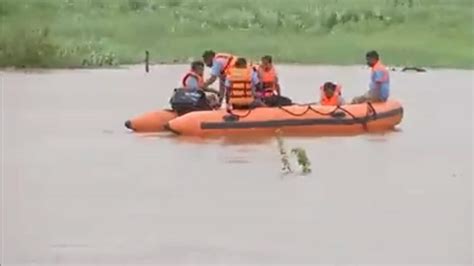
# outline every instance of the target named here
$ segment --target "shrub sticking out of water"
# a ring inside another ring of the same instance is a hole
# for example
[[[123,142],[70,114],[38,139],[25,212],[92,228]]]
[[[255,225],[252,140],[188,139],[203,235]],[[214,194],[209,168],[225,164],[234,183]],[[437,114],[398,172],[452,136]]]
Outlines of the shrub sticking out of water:
[[[290,162],[287,150],[286,150],[281,130],[277,130],[276,133],[278,146],[281,157],[282,167],[282,171],[285,173],[293,173]],[[295,155],[297,159],[297,162],[300,167],[303,174],[307,174],[311,173],[311,167],[310,169],[311,164],[309,159],[307,156],[306,151],[302,148],[297,148],[291,149],[291,154]]]
[[[304,149],[300,148],[293,148],[291,151],[291,153],[296,155],[297,157],[297,161],[300,166],[302,169],[302,173],[305,174],[310,173],[311,171],[311,167],[310,169],[311,164],[306,154],[306,152]]]
[[[277,140],[278,144],[279,152],[281,156],[282,167],[282,171],[285,173],[289,173],[293,172],[291,168],[291,167],[287,151],[286,150],[283,139],[281,135],[281,131],[279,130],[277,130]]]

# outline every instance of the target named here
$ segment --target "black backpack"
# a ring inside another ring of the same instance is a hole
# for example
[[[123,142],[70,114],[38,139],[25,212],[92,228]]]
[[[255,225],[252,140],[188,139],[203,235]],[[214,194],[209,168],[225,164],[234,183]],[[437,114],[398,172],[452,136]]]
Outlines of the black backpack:
[[[177,115],[182,115],[186,113],[194,111],[207,110],[212,110],[207,101],[205,93],[203,91],[197,90],[192,91],[185,89],[180,88],[176,88],[170,100],[171,108],[179,114]]]

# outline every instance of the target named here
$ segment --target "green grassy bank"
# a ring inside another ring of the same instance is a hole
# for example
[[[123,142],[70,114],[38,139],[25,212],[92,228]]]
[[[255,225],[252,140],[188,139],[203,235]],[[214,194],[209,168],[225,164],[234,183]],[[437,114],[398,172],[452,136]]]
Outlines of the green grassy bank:
[[[145,50],[149,50],[153,62],[185,62],[191,57],[198,58],[205,49],[231,52],[256,58],[263,54],[272,54],[278,62],[328,64],[361,64],[366,50],[377,49],[388,65],[410,65],[440,67],[473,68],[474,61],[473,44],[473,0],[232,0],[0,0],[0,66],[53,67],[71,67],[128,64],[143,61]]]

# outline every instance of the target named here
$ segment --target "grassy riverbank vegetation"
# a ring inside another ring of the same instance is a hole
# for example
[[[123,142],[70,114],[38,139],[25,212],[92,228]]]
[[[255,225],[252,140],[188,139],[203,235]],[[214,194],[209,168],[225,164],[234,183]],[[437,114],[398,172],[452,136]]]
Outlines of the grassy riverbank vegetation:
[[[232,52],[257,59],[261,54],[272,54],[278,62],[312,64],[361,64],[366,50],[377,49],[388,65],[408,65],[442,67],[473,68],[473,5],[471,0],[257,0],[0,0],[0,66],[35,67],[89,67],[136,63],[143,61],[145,50],[149,50],[152,62],[186,62],[191,58],[198,58],[205,49]]]

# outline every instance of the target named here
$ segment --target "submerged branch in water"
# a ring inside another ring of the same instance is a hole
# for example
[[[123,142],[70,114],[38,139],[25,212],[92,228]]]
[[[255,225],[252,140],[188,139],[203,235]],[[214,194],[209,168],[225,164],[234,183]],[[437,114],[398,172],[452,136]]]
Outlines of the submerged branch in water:
[[[293,172],[291,168],[291,165],[289,159],[288,154],[284,145],[284,142],[280,130],[278,130],[276,131],[277,135],[277,140],[280,156],[281,154],[282,170],[282,171],[286,173],[290,173]]]

